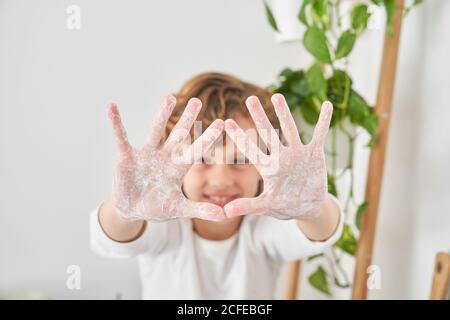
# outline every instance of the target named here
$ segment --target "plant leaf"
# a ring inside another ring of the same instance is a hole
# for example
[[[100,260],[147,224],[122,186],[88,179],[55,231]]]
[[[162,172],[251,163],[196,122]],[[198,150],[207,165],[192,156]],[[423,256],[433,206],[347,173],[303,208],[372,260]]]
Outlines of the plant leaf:
[[[325,29],[329,29],[330,21],[328,9],[328,4],[329,0],[313,0],[312,3],[312,16],[314,21]]]
[[[356,213],[355,225],[360,231],[361,221],[361,220],[364,214],[368,207],[368,201],[367,203],[366,201],[359,205],[359,206]]]
[[[358,33],[362,32],[367,27],[368,21],[371,15],[368,10],[368,6],[364,4],[358,4],[353,7],[353,8],[350,15],[351,19],[352,28]]]
[[[300,110],[303,117],[306,122],[311,125],[316,125],[317,122],[319,117],[319,112],[311,96],[309,96],[300,103]]]
[[[348,113],[350,117],[350,121],[355,124],[362,126],[364,122],[365,118],[369,116],[371,112],[371,107],[367,103],[357,92],[352,89],[350,93],[349,103],[348,108]]]
[[[303,74],[301,78],[297,78],[292,80],[291,87],[292,91],[300,96],[307,97],[305,96],[309,95],[310,91],[308,84],[304,76]]]
[[[279,30],[276,21],[270,8],[266,1],[264,1],[265,10],[268,21],[271,26],[275,31],[279,32]]]
[[[331,64],[331,58],[327,44],[325,35],[322,30],[315,26],[310,26],[306,31],[303,38],[303,43],[306,49],[319,61],[324,63]]]
[[[337,190],[335,183],[334,177],[330,175],[327,176],[328,186],[328,192],[335,196],[336,197],[338,197]]]
[[[292,69],[288,68],[286,68],[282,70],[279,75],[282,81],[284,81],[288,80],[292,77],[294,73]]]
[[[330,291],[329,290],[329,286],[327,278],[327,274],[325,270],[322,266],[319,266],[315,272],[311,274],[308,278],[309,283],[315,288],[321,292],[327,295],[331,295]]]
[[[386,15],[387,31],[390,36],[392,36],[394,35],[393,28],[393,16],[395,11],[397,7],[396,2],[396,0],[383,0],[385,7]]]
[[[370,135],[371,139],[368,144],[369,147],[373,147],[375,145],[376,141],[377,130],[379,121],[378,115],[376,113],[372,112],[371,111],[370,115],[365,118],[362,124],[362,125]]]
[[[321,102],[325,100],[326,100],[327,83],[319,64],[315,63],[309,68],[305,74],[305,77],[308,85],[311,91],[315,93],[319,98]]]
[[[357,242],[352,230],[348,224],[344,224],[342,235],[335,245],[342,250],[347,253],[353,256],[355,255],[357,244]]]
[[[345,57],[350,53],[353,48],[356,39],[356,35],[353,31],[347,30],[341,35],[338,41],[338,43],[335,54],[336,59],[339,59]]]
[[[298,96],[292,92],[288,91],[284,92],[278,92],[283,94],[285,98],[290,110],[292,111],[296,109],[299,105],[300,100]]]
[[[300,10],[298,14],[298,18],[300,22],[301,21],[305,26],[308,26],[308,23],[306,15],[306,9],[309,4],[310,4],[310,0],[304,0],[300,9]]]
[[[348,74],[344,71],[340,70],[335,70],[332,76],[327,80],[328,86],[327,95],[330,100],[333,104],[337,111],[342,111],[340,114],[336,113],[336,119],[338,115],[340,116],[344,116],[347,109],[349,100],[350,92],[352,81]],[[335,118],[335,116],[332,117]]]

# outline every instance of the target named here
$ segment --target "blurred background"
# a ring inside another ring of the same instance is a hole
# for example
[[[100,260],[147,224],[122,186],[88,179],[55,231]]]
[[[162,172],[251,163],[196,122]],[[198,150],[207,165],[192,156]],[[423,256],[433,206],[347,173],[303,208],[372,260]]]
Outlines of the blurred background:
[[[141,297],[136,260],[109,260],[94,255],[89,248],[88,215],[109,194],[115,154],[114,143],[105,113],[107,103],[113,101],[120,106],[131,143],[141,146],[150,121],[164,96],[177,91],[184,81],[202,71],[221,71],[264,86],[273,84],[283,67],[306,68],[313,59],[298,41],[281,42],[267,22],[263,1],[215,0],[167,1],[71,0],[0,0],[0,296],[29,296],[56,299],[128,299]],[[450,250],[450,133],[449,128],[450,110],[448,102],[450,63],[450,2],[446,0],[426,0],[404,19],[401,40],[393,108],[373,261],[382,271],[381,288],[369,292],[369,299],[427,299],[430,292],[435,253]],[[366,31],[353,50],[349,70],[355,86],[371,105],[375,104],[385,25]],[[362,144],[355,156],[357,197],[363,199],[369,151]],[[310,287],[306,279],[311,263],[302,272],[299,298],[324,299],[329,298]],[[81,273],[81,288],[73,291],[66,286],[68,266],[79,266]],[[69,29],[67,8],[72,5],[80,7],[81,29]],[[335,290],[333,298],[348,299],[350,290]],[[346,267],[352,275],[352,266],[350,262]]]

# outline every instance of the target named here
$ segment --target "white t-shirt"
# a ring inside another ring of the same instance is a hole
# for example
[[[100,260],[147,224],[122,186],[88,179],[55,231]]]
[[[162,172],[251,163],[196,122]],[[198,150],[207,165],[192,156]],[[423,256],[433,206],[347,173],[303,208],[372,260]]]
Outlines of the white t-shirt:
[[[118,258],[127,258],[137,256],[138,260],[142,287],[142,295],[144,299],[273,299],[280,270],[284,263],[320,253],[339,239],[343,226],[343,212],[337,200],[333,197],[340,209],[340,219],[338,227],[332,236],[326,241],[311,241],[302,233],[295,220],[281,220],[266,216],[248,215],[243,218],[239,231],[229,238],[221,241],[207,240],[194,233],[191,219],[178,219],[157,223],[149,223],[142,236],[132,242],[122,243],[110,239],[101,228],[98,217],[98,208],[91,213],[90,223],[91,247],[93,251],[105,257]]]

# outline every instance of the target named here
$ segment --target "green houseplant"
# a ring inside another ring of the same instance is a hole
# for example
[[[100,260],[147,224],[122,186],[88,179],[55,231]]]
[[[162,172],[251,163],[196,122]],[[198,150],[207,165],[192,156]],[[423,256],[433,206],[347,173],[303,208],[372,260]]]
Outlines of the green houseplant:
[[[362,128],[369,136],[367,147],[373,147],[376,142],[378,116],[360,93],[354,89],[352,79],[347,72],[349,57],[355,43],[367,28],[371,14],[370,5],[383,9],[386,15],[386,31],[392,36],[392,18],[396,10],[403,10],[405,14],[423,0],[413,0],[403,8],[397,8],[396,0],[353,1],[350,10],[342,11],[342,3],[347,0],[298,0],[300,4],[297,19],[305,28],[302,41],[303,46],[313,56],[314,61],[308,68],[296,70],[287,67],[278,74],[277,84],[270,87],[272,92],[283,93],[292,112],[300,114],[303,121],[312,126],[317,122],[322,102],[328,100],[334,104],[334,112],[330,127],[331,135],[331,147],[326,152],[331,159],[331,165],[328,170],[328,191],[337,197],[344,193],[343,206],[346,218],[342,236],[332,248],[325,253],[309,257],[308,261],[314,260],[319,261],[317,269],[307,277],[310,285],[326,295],[331,295],[330,287],[349,288],[351,284],[349,277],[341,264],[344,255],[354,256],[356,252],[358,232],[362,216],[369,205],[367,202],[357,202],[354,191],[355,177],[353,158],[355,150],[355,141],[360,131],[351,129]],[[345,165],[339,171],[336,165],[338,155],[338,134],[346,138],[349,147]],[[275,31],[279,31],[275,17],[268,3],[264,2],[268,22]],[[345,185],[346,190],[338,190],[337,182],[345,176],[350,177]],[[304,132],[299,132],[303,141],[309,140]]]

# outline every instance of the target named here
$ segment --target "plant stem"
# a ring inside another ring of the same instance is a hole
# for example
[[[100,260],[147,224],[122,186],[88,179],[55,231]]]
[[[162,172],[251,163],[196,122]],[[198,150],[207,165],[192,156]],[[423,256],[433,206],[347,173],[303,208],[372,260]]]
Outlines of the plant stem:
[[[340,258],[337,257],[334,251],[334,247],[332,247],[330,251],[336,264],[336,266],[340,272],[344,280],[344,285],[341,284],[340,287],[343,288],[348,288],[351,284],[348,278],[347,272],[342,267]]]

